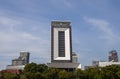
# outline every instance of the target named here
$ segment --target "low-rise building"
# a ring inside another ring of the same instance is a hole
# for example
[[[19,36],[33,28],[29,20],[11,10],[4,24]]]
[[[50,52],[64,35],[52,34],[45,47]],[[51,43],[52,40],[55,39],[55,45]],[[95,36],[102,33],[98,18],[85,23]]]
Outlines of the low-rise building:
[[[26,64],[29,63],[29,54],[30,56],[29,52],[22,51],[21,53],[20,51],[20,56],[17,58],[12,60],[12,65],[7,65],[6,69],[11,70],[9,69],[16,70],[23,70]]]

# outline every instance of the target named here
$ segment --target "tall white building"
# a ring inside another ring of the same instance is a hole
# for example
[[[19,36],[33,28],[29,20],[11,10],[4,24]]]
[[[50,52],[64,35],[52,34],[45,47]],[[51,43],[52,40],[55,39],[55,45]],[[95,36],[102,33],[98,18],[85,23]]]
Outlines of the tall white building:
[[[78,65],[79,67],[79,63],[73,63],[72,60],[72,42],[71,27],[70,22],[66,21],[52,21],[51,24],[51,63],[48,63],[49,68],[50,67],[63,68],[70,68],[68,69],[73,68],[77,68]]]
[[[73,60],[71,58],[72,54],[72,50],[71,35],[71,29],[70,22],[55,21],[52,21],[51,26],[51,62],[57,62],[55,61],[60,62],[70,62]]]

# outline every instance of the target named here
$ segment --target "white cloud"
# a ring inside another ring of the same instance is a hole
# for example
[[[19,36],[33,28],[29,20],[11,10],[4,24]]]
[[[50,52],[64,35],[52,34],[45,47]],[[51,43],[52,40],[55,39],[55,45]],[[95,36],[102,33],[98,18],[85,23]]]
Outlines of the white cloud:
[[[0,16],[0,31],[13,31],[13,28],[19,25],[20,23],[21,25],[20,21],[16,21],[15,19],[8,17]]]
[[[120,39],[120,37],[117,35],[115,33],[111,27],[110,29],[111,24],[108,22],[104,20],[91,18],[85,17],[84,16],[84,20],[95,28],[95,30],[96,30],[100,31],[100,35],[99,38],[101,39],[105,39],[109,44],[113,44],[119,41]]]
[[[16,56],[20,51],[25,50],[32,52],[30,53],[35,53],[32,55],[36,56],[40,55],[40,58],[43,54],[43,57],[46,57],[48,53],[47,50],[48,52],[49,43],[48,39],[46,39],[43,37],[37,37],[29,33],[16,32],[4,33],[6,32],[2,33],[0,31],[0,39],[1,37],[0,41],[0,45],[1,49],[0,47],[1,56],[9,56],[7,55],[12,56]]]
[[[0,25],[8,26],[9,27],[9,26],[13,26],[20,23],[19,22],[11,18],[5,17],[4,16],[0,16]],[[10,25],[8,26],[8,25]]]
[[[1,63],[5,64],[1,66],[0,67],[1,70],[3,67],[4,66],[4,69],[7,63],[8,66],[11,62],[10,58],[13,58],[14,60],[14,57],[19,56],[19,52],[22,51],[26,50],[30,52],[31,54],[31,61],[35,61],[34,60],[33,58],[39,57],[38,62],[41,58],[46,60],[44,61],[43,59],[42,62],[46,62],[50,56],[49,51],[50,46],[49,43],[49,38],[48,40],[49,35],[48,26],[45,26],[48,24],[41,21],[41,23],[37,21],[33,20],[35,21],[25,18],[14,17],[6,16],[0,16],[0,57],[3,57],[4,55],[4,58],[0,58],[0,63]],[[5,59],[6,63],[4,63],[3,62]],[[10,60],[7,60],[8,59]]]

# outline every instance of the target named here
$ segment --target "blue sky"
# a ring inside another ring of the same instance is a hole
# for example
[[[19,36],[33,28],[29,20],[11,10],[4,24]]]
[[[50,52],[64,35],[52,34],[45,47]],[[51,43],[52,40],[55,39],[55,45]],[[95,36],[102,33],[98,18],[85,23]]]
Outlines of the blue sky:
[[[120,26],[120,0],[0,0],[0,69],[5,69],[6,65],[10,65],[11,64],[11,60],[18,57],[20,51],[29,51],[31,54],[30,62],[41,63],[45,63],[50,62],[50,25],[52,20],[67,20],[71,22],[72,30],[72,38],[73,52],[77,52],[79,62],[84,66],[87,65],[91,65],[92,61],[95,60],[103,60],[107,61],[108,59],[108,52],[112,50],[117,50],[119,56],[120,56],[119,51],[120,53],[120,30],[119,32]]]

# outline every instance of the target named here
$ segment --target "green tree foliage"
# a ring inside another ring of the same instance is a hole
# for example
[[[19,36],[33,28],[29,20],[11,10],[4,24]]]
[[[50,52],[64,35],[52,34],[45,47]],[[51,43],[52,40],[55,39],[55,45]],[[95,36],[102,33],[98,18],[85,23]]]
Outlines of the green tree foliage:
[[[103,74],[103,78],[110,79],[119,79],[120,78],[119,75],[120,70],[120,66],[114,65],[110,65],[112,66],[108,66],[101,68],[101,73]]]
[[[89,68],[85,70],[77,69],[75,71],[71,72],[69,72],[63,69],[52,68],[48,68],[47,65],[43,64],[29,63],[31,64],[27,64],[25,67],[24,71],[20,71],[20,74],[14,74],[6,72],[0,72],[0,79],[120,79],[120,66],[114,65],[103,67]]]
[[[67,72],[67,79],[76,79],[76,76],[74,72]]]
[[[20,79],[27,79],[25,74],[20,74]]]
[[[38,65],[37,66],[37,71],[42,73],[48,70],[48,66],[44,64],[40,64]]]
[[[3,79],[20,79],[19,75],[13,74],[8,72],[4,72],[6,73],[3,73]]]
[[[63,70],[60,70],[60,72],[58,74],[59,79],[67,79],[68,75],[67,71]]]
[[[31,64],[27,64],[24,69],[23,73],[25,74],[26,78],[31,79],[47,79],[47,78],[46,75],[47,77],[47,72],[45,71],[48,71],[48,66],[44,64],[42,64],[30,63]],[[46,73],[45,74],[45,72],[46,72]]]
[[[47,71],[48,77],[50,79],[58,79],[58,74],[59,70],[56,68],[49,68],[48,73]]]
[[[4,79],[3,73],[1,71],[0,74],[0,79]]]
[[[79,79],[83,78],[84,74],[83,70],[79,69],[76,69],[75,74],[76,78]]]
[[[48,70],[48,66],[44,64],[42,64],[30,63],[31,64],[27,64],[24,69],[24,72],[30,72],[34,73],[38,72],[42,73]]]
[[[37,64],[35,63],[29,63],[31,64],[27,64],[24,69],[24,72],[30,72],[34,73],[37,72]]]

